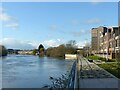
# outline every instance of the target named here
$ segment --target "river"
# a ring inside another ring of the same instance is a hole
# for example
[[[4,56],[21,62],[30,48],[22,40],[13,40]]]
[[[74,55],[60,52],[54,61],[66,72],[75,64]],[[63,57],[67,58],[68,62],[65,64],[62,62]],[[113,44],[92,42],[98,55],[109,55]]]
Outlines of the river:
[[[0,65],[2,65],[2,87],[5,88],[40,88],[46,85],[50,85],[51,83],[50,79],[49,78],[50,76],[55,77],[59,77],[63,74],[66,74],[68,70],[69,72],[73,63],[73,60],[56,59],[55,58],[41,57],[29,55],[9,55],[6,57],[2,58],[2,60],[0,60]]]

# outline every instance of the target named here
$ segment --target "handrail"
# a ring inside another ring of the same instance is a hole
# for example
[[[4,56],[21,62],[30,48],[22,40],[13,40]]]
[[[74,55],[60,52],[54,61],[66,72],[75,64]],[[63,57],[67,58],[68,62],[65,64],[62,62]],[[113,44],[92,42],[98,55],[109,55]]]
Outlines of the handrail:
[[[71,69],[69,77],[68,82],[67,88],[70,89],[68,88],[74,89],[75,87],[75,85],[76,81],[75,83],[76,79],[75,81],[76,75],[76,60],[73,64],[72,69]]]
[[[69,88],[72,88],[74,90],[79,90],[79,83],[80,71],[82,66],[81,65],[81,59],[80,61],[81,57],[80,55],[77,55],[77,60],[73,63],[72,68],[70,72],[70,73],[67,86],[67,88],[66,86],[67,90],[69,90]]]
[[[73,90],[75,90],[79,88],[79,66],[80,60],[79,59],[81,58],[78,58],[73,64],[72,69],[71,69],[68,81],[67,89],[69,89],[69,88]]]
[[[77,61],[76,61],[74,73],[74,88],[73,86],[74,90],[77,88],[77,82],[78,84],[77,80],[77,76],[78,78],[77,74],[77,70],[78,72],[77,67]]]

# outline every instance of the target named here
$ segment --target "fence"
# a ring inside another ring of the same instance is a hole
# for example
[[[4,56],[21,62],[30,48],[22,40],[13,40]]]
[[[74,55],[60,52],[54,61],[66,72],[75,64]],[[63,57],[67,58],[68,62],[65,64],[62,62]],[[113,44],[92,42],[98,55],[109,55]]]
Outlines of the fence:
[[[77,62],[76,60],[73,64],[69,77],[68,82],[67,89],[69,90],[69,88],[71,88],[75,90],[76,87],[77,89],[77,83],[78,85],[77,79],[78,81],[77,74]]]

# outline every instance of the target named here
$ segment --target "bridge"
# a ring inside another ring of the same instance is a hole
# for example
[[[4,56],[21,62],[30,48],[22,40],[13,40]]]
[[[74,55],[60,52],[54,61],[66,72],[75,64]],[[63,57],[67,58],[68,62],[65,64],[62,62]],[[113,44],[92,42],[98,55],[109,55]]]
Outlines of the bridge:
[[[111,74],[105,70],[99,67],[99,66],[92,62],[89,62],[88,59],[79,56],[77,60],[74,63],[71,70],[69,78],[67,87],[68,89],[71,88],[75,90],[90,90],[92,88],[94,90],[98,89],[101,90],[105,89],[106,90],[110,89],[111,90],[120,90],[120,86],[119,79]]]

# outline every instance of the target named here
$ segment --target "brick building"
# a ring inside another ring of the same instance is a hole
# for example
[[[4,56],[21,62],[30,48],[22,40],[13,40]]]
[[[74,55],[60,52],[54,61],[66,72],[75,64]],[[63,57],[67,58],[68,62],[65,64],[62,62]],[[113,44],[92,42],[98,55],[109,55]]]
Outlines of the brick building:
[[[97,28],[93,28],[92,30],[92,34],[91,32],[92,36],[91,44],[92,46],[92,51],[93,49],[94,53],[92,53],[103,57],[107,57],[112,59],[113,58],[120,58],[120,29],[117,28],[119,27],[111,27],[107,28],[109,27],[103,27],[101,26]],[[95,36],[96,39],[94,39],[94,36]],[[93,34],[97,34],[95,35]]]

